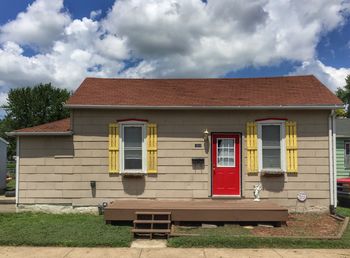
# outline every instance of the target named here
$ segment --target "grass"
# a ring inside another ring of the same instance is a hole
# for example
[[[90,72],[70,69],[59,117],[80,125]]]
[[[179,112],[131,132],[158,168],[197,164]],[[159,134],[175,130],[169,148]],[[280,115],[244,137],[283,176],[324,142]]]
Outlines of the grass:
[[[197,227],[193,228],[189,227],[188,228],[182,227],[176,227],[175,231],[176,233],[187,234],[198,234],[208,236],[214,236],[212,237],[225,235],[226,236],[236,236],[251,235],[251,234],[250,230],[242,227],[240,225],[232,224],[233,225],[228,225],[222,226],[215,228],[207,228]]]
[[[80,247],[111,246],[109,247],[129,247],[132,240],[132,235],[130,232],[130,226],[114,226],[105,224],[102,216],[82,214],[63,214],[27,213],[0,213],[0,245],[9,245],[16,246],[20,245],[39,246],[57,246]],[[219,230],[212,229],[206,230],[206,234],[199,236],[171,238],[167,244],[171,247],[219,247],[242,248],[350,248],[350,227],[348,227],[341,240],[318,240],[304,239],[282,238],[261,238],[249,235],[243,230],[241,235],[227,235],[224,228]],[[350,208],[346,208],[338,207],[337,212],[344,216],[350,216]],[[199,234],[202,229],[198,229]]]
[[[80,247],[108,246],[115,247],[129,247],[132,240],[129,226],[114,226],[105,224],[102,216],[82,214],[62,214],[58,215],[54,214],[36,213],[5,213],[0,215],[0,245],[11,245],[16,246],[20,245],[41,246],[57,246]]]
[[[350,206],[348,207],[337,207],[337,214],[339,214],[346,217],[350,217]]]
[[[254,236],[245,235],[241,236],[215,235],[206,235],[187,237],[185,236],[181,237],[171,238],[168,243],[168,246],[173,247],[183,247],[187,248],[194,247],[205,247],[228,248],[350,248],[350,227],[349,225],[341,240],[321,240],[305,239],[283,238],[261,238]],[[338,207],[337,212],[341,215],[346,216],[350,216],[350,208],[346,208]]]

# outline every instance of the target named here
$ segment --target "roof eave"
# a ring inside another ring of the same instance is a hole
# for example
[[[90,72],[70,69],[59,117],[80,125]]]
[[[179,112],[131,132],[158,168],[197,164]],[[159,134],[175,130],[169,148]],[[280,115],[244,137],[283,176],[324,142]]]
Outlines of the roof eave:
[[[9,136],[68,136],[73,135],[73,131],[66,131],[64,132],[6,132],[6,135]]]
[[[95,105],[73,104],[65,104],[65,107],[73,109],[156,109],[163,110],[186,109],[194,109],[201,110],[199,109],[208,110],[254,110],[279,109],[304,110],[309,109],[332,110],[342,108],[345,106],[336,104],[332,105],[291,105],[269,106],[153,106],[131,105]]]

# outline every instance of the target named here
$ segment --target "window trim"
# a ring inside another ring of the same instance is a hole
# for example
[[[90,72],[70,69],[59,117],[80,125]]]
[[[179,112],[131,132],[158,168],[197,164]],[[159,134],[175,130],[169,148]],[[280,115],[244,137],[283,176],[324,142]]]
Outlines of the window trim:
[[[257,122],[258,132],[258,172],[272,173],[276,173],[281,172],[285,173],[287,169],[286,166],[286,144],[285,139],[286,135],[285,128],[285,121],[283,120],[265,120],[263,121],[259,121]],[[280,159],[281,168],[275,169],[277,168],[263,168],[263,164],[262,145],[262,126],[264,126],[265,125],[276,125],[280,126],[280,147],[281,151],[280,155],[281,161]]]
[[[147,136],[146,134],[147,126],[147,122],[135,121],[126,121],[124,122],[119,122],[119,132],[120,136],[119,143],[120,149],[119,153],[120,167],[120,173],[123,174],[146,174],[147,172],[147,153],[146,140]],[[136,127],[134,126],[143,128],[142,129],[142,140],[143,138],[142,147],[142,168],[141,170],[137,169],[131,169],[125,170],[124,157],[124,128],[127,127]]]
[[[350,153],[349,155],[346,154],[346,145],[349,145],[349,149],[350,147],[350,141],[344,141],[344,168],[348,169],[350,168],[350,164],[348,165],[347,166],[346,159],[347,161],[347,156],[348,156],[350,157]]]
[[[226,167],[231,168],[235,168],[236,166],[236,140],[235,138],[231,138],[225,137],[227,138],[221,137],[216,139],[216,166],[220,168],[224,168]],[[232,139],[233,141],[233,161],[234,161],[232,166],[220,166],[219,163],[219,158],[218,160],[219,156],[218,154],[219,152],[219,146],[218,142],[221,138],[221,140],[224,139]]]

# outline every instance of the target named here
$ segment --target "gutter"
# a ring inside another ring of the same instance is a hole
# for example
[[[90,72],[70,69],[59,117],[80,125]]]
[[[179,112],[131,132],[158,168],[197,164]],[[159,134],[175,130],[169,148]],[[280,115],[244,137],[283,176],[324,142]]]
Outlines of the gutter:
[[[11,136],[68,136],[73,135],[73,131],[67,131],[65,132],[6,132],[6,135]]]
[[[289,109],[294,110],[309,110],[307,109],[313,110],[317,109],[322,110],[328,110],[328,109],[332,110],[342,108],[345,106],[341,105],[307,105],[285,106],[282,105],[278,106],[153,106],[131,105],[94,105],[72,104],[65,104],[64,107],[74,109],[143,109],[172,110],[184,109],[207,110],[264,110],[268,109],[285,110]]]
[[[20,172],[19,174],[20,162],[20,140],[18,136],[16,139],[16,187],[15,191],[16,207],[18,207],[19,203],[19,180]]]
[[[332,141],[333,145],[333,173],[334,177],[333,182],[333,188],[334,194],[333,192],[334,202],[335,209],[337,206],[337,170],[336,153],[336,129],[335,112],[333,111],[332,119],[333,129]]]
[[[335,114],[334,110],[332,110],[329,116],[329,174],[330,196],[330,213],[333,214],[335,213],[335,209],[337,206],[337,184],[336,157],[336,129],[335,118]]]
[[[330,196],[330,213],[334,214],[334,199],[333,194],[334,196],[333,185],[333,154],[332,145],[333,147],[332,140],[332,117],[334,112],[332,109],[332,111],[330,114],[328,119],[329,133],[328,138],[329,136],[329,147],[328,151],[329,155],[329,178]]]

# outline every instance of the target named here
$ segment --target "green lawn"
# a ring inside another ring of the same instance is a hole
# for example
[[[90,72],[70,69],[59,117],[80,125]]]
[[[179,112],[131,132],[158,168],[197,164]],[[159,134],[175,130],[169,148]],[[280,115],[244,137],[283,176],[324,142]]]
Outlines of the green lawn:
[[[20,245],[43,246],[65,246],[88,247],[100,246],[123,247],[129,247],[132,240],[132,235],[130,232],[130,226],[119,226],[105,225],[104,221],[102,216],[82,214],[60,214],[60,215],[40,213],[0,213],[0,245]],[[349,226],[341,240],[316,240],[284,238],[261,238],[249,235],[245,235],[242,231],[240,236],[227,235],[225,231],[215,234],[211,233],[207,235],[187,237],[174,237],[169,240],[168,245],[172,247],[220,247],[243,248],[267,248],[271,247],[276,248],[350,248],[350,228]],[[350,208],[338,208],[338,213],[345,216],[350,216]],[[200,233],[200,228],[197,233]]]
[[[79,214],[62,214],[58,215],[39,213],[6,213],[0,215],[0,245],[21,245],[44,246],[73,246],[86,247],[101,246],[128,247],[132,241],[132,237],[129,226],[119,226],[105,225],[104,221],[102,216]]]
[[[219,248],[223,247],[230,248],[350,248],[350,228],[349,225],[341,240],[317,240],[305,239],[283,238],[258,238],[260,237],[246,235],[240,236],[214,235],[208,235],[185,237],[179,237],[171,238],[168,243],[168,246],[173,247],[215,247]],[[343,208],[340,207],[336,209],[339,215],[350,216],[350,208]]]
[[[226,236],[230,235],[231,236],[236,236],[251,235],[251,231],[250,230],[235,224],[231,224],[231,225],[220,226],[216,228],[211,228],[193,227],[195,228],[189,227],[175,227],[175,233],[182,234],[192,234],[197,235],[197,234],[201,235],[217,237],[215,236],[222,236],[222,235]]]

